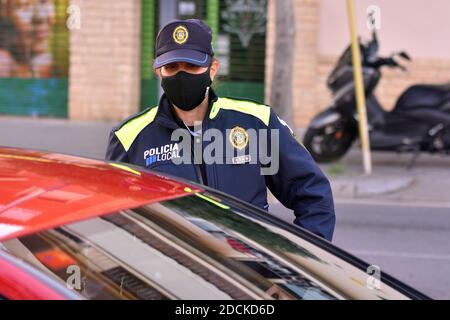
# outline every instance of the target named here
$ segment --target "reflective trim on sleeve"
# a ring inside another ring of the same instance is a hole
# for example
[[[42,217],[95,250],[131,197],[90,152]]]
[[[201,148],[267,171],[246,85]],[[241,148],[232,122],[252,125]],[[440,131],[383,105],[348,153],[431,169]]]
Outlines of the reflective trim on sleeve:
[[[152,123],[157,113],[158,107],[155,107],[142,114],[132,119],[123,125],[120,129],[115,132],[115,134],[123,146],[127,152],[138,135],[148,124]]]

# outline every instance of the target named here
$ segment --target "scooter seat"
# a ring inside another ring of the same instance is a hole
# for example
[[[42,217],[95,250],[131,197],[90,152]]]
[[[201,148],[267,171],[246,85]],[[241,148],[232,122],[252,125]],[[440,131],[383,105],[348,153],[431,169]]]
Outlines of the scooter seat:
[[[414,85],[410,87],[406,90],[402,94],[397,101],[395,106],[394,111],[403,111],[407,109],[418,108],[439,108],[445,101],[450,100],[450,83],[446,84],[434,85],[424,84]]]

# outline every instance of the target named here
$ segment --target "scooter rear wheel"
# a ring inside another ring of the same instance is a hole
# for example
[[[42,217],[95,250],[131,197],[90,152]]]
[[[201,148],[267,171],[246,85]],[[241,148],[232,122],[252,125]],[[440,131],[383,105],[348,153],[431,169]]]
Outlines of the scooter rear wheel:
[[[352,144],[355,136],[354,132],[347,126],[337,123],[321,128],[308,128],[304,137],[304,145],[310,153],[314,159],[316,161],[320,163],[326,163],[335,161],[341,158],[348,150]]]

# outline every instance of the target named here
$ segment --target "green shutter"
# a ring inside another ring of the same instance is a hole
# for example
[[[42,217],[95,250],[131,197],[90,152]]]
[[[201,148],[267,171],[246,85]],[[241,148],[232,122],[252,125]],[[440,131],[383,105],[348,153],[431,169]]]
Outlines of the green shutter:
[[[154,57],[155,42],[158,29],[158,14],[157,16],[158,8],[158,0],[142,0],[141,39],[141,90],[140,109],[143,110],[151,106],[157,105],[158,101],[158,81],[154,75],[152,66]]]
[[[246,6],[240,13],[233,12],[233,4],[237,4],[239,1],[220,1],[219,17],[219,34],[229,38],[229,54],[228,58],[229,66],[229,71],[227,75],[221,76],[214,86],[219,95],[251,99],[263,103],[264,99],[265,57],[265,48],[266,34],[265,30],[266,22],[267,6],[266,1],[244,1],[243,1]],[[252,35],[249,39],[248,44],[242,41],[237,33],[229,31],[230,27],[235,30],[247,30],[244,21],[256,21],[250,24],[250,30]],[[252,13],[252,9],[260,10],[262,12],[258,14]],[[258,6],[252,8],[256,3]],[[220,52],[217,56],[220,58]]]
[[[229,59],[229,70],[228,74],[217,77],[213,86],[219,95],[250,99],[264,103],[265,51],[265,43],[266,39],[265,26],[265,18],[267,11],[267,1],[263,0],[255,1],[244,0],[244,4],[250,8],[257,3],[256,9],[262,11],[258,15],[252,14],[251,8],[248,12],[244,11],[230,18],[225,15],[230,11],[233,4],[240,4],[237,0],[226,1],[222,0],[187,0],[183,2],[195,3],[195,10],[194,15],[177,15],[181,19],[196,18],[204,20],[211,28],[213,33],[213,46],[218,60]],[[158,6],[164,5],[164,1],[152,0],[142,0],[142,65],[141,100],[141,110],[158,103],[158,81],[154,76],[151,64],[153,59],[155,40],[159,25]],[[227,25],[233,25],[239,30],[239,23],[250,17],[255,20],[255,25],[259,26],[259,31],[254,33],[250,39],[247,46],[243,45],[242,41],[237,34],[228,31]],[[215,49],[220,49],[217,45],[218,37],[225,36],[229,38],[229,52],[225,56]]]

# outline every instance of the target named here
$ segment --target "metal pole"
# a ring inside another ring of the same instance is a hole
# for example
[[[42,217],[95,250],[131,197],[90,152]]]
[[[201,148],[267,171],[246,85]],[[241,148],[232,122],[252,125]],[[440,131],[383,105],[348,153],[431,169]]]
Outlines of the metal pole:
[[[365,173],[369,175],[372,171],[371,155],[370,150],[370,144],[368,134],[367,115],[366,111],[365,96],[362,72],[360,51],[357,33],[356,20],[354,10],[354,4],[353,0],[347,0],[348,15],[351,34],[352,50],[352,54],[356,99],[358,114],[359,131],[361,144],[364,169]]]

